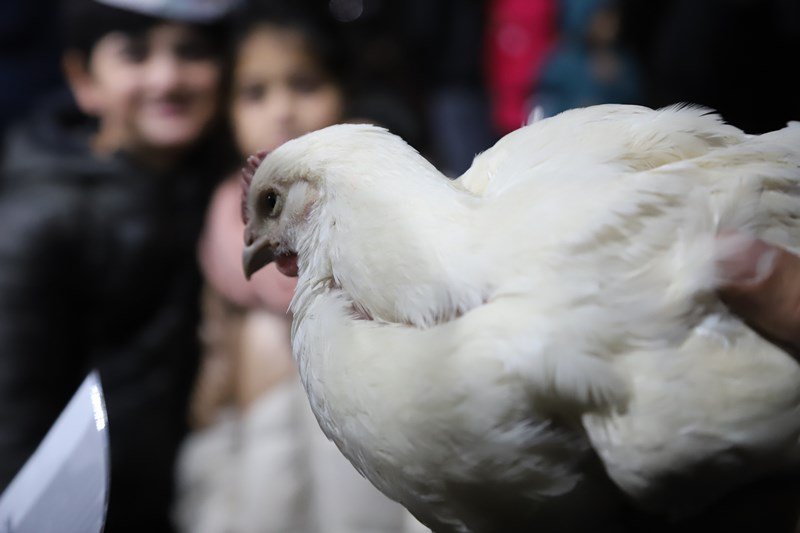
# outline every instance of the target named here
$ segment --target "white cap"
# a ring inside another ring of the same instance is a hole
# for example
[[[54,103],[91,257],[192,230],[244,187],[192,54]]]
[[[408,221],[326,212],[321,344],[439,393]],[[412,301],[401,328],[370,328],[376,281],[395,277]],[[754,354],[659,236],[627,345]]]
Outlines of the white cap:
[[[239,4],[240,0],[94,0],[100,3],[112,7],[156,17],[198,23],[212,22],[222,17],[230,12]]]

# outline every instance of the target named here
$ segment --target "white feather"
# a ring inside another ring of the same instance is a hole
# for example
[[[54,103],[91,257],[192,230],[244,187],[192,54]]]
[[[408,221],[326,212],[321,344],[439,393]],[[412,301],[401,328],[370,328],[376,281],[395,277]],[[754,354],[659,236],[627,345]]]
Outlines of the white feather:
[[[761,136],[748,136],[705,109],[681,107],[653,110],[641,107],[608,105],[570,111],[514,131],[476,159],[471,169],[453,183],[404,143],[379,127],[337,125],[285,144],[266,159],[255,175],[250,196],[277,184],[303,187],[304,216],[283,214],[279,234],[299,256],[300,279],[294,303],[293,346],[302,377],[319,424],[359,471],[436,531],[512,531],[510,524],[580,526],[608,519],[615,505],[611,481],[642,506],[665,513],[686,513],[757,477],[779,470],[796,460],[800,430],[800,366],[728,313],[715,295],[714,247],[719,230],[740,230],[798,250],[799,244],[797,178],[800,165],[800,128],[792,127]],[[265,221],[254,222],[262,233],[276,230]],[[594,452],[606,471],[596,468]]]

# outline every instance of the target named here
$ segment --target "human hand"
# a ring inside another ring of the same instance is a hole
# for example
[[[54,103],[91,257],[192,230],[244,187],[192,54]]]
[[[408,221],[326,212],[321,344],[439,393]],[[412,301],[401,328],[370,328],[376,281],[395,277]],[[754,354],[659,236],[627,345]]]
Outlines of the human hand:
[[[721,236],[717,264],[721,280],[719,295],[730,309],[766,337],[797,357],[800,356],[800,257],[782,248],[770,244],[762,240],[738,234]]]

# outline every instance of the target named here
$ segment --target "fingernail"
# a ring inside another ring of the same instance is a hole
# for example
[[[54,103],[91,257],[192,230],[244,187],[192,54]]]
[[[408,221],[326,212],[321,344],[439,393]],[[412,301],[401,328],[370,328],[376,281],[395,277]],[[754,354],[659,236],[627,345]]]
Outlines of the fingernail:
[[[718,240],[717,255],[717,267],[722,282],[728,284],[738,284],[755,285],[760,283],[772,274],[778,254],[778,249],[757,238],[737,236],[723,237]]]

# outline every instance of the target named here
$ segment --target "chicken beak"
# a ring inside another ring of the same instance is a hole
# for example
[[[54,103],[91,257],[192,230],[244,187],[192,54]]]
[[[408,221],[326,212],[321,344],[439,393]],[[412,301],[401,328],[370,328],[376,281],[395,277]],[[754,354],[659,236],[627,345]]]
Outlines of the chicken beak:
[[[274,247],[267,240],[263,240],[252,243],[244,248],[243,255],[243,267],[246,279],[250,279],[253,274],[274,260],[276,256]]]

